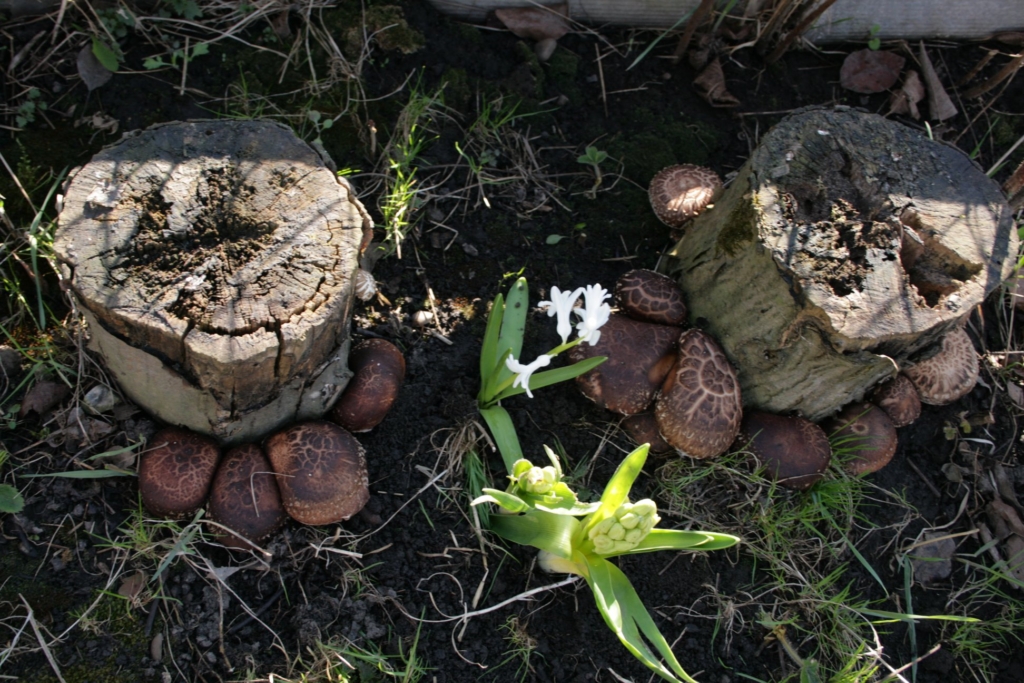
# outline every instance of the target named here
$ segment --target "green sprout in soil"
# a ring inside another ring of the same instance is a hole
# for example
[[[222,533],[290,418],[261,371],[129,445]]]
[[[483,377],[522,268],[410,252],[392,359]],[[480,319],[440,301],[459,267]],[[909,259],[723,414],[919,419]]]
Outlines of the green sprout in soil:
[[[539,466],[524,458],[511,419],[499,401],[522,392],[532,397],[532,390],[576,377],[606,360],[601,357],[538,373],[555,356],[580,343],[597,344],[601,328],[609,317],[608,293],[598,284],[565,293],[552,286],[550,301],[540,303],[557,319],[557,329],[563,343],[526,365],[520,362],[528,303],[527,283],[522,277],[514,283],[507,297],[497,296],[487,326],[480,358],[481,384],[477,405],[505,462],[509,481],[507,489],[486,488],[473,504],[493,503],[504,513],[490,516],[490,530],[506,540],[540,549],[538,560],[544,570],[581,576],[587,581],[606,624],[639,661],[666,680],[692,682],[624,573],[610,560],[616,557],[660,550],[712,550],[730,547],[739,541],[738,537],[710,532],[657,529],[659,517],[656,503],[648,498],[631,503],[629,493],[646,460],[649,447],[646,443],[627,455],[609,480],[598,502],[584,503],[564,480],[560,460],[550,448],[544,447],[550,464]],[[571,341],[573,304],[584,295],[585,306],[576,312],[578,337]]]
[[[587,196],[591,198],[595,197],[597,191],[603,180],[601,168],[601,163],[605,161],[608,157],[607,153],[593,146],[587,146],[584,154],[577,158],[577,162],[584,165],[590,166],[594,174],[595,179],[592,188],[588,191]]]

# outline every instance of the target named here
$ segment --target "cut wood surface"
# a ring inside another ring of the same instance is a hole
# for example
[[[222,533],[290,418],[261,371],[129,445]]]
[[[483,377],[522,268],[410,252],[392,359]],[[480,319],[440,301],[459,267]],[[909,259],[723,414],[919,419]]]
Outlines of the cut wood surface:
[[[158,417],[224,438],[238,439],[237,428],[244,415],[259,412],[268,423],[280,424],[296,416],[302,392],[347,338],[359,246],[369,219],[346,182],[336,178],[314,151],[284,126],[268,122],[212,121],[160,125],[129,137],[99,153],[70,179],[54,247],[69,274],[72,291],[93,322],[93,347],[100,348],[123,388]],[[163,387],[153,385],[153,372],[173,373]],[[164,388],[181,387],[170,396]],[[135,350],[152,358],[144,362]]]
[[[803,110],[788,117],[763,137],[757,149],[713,208],[696,219],[674,248],[664,270],[678,279],[687,297],[691,320],[715,336],[738,369],[745,405],[773,412],[796,411],[815,421],[839,409],[931,348],[1013,272],[1019,245],[1010,210],[1000,189],[960,151],[877,115],[839,108]]]

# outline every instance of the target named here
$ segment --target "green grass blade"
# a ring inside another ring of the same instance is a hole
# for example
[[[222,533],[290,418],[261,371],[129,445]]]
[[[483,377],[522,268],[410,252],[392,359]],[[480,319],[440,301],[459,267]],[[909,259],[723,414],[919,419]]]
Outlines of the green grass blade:
[[[480,359],[480,366],[481,388],[486,384],[497,360],[497,351],[498,339],[504,314],[504,297],[500,292],[494,300],[482,343]]]
[[[597,606],[606,622],[627,649],[646,666],[666,680],[675,682],[697,683],[683,669],[675,657],[670,646],[660,632],[627,578],[615,565],[601,558],[587,557],[588,569],[588,581],[595,596]],[[641,637],[641,632],[655,647],[669,665],[671,670],[661,663]]]
[[[487,424],[502,456],[507,472],[512,473],[514,463],[523,457],[520,444],[509,414],[502,406],[491,406],[491,407],[478,410]]]
[[[112,468],[110,469],[86,470],[80,470],[43,474],[29,474],[19,475],[20,478],[31,478],[54,477],[77,479],[96,479],[126,476],[137,476],[135,472]]]
[[[544,550],[565,559],[572,559],[572,537],[580,523],[572,516],[551,514],[534,509],[523,515],[492,515],[491,520],[491,530],[508,541]]]
[[[980,622],[977,618],[952,615],[919,615],[915,614],[894,612],[860,607],[850,606],[851,610],[866,616],[877,617],[886,621],[877,623],[884,623],[901,622],[910,623],[919,620],[935,620],[968,623]]]
[[[557,383],[573,379],[593,369],[605,361],[607,357],[601,356],[578,362],[572,365],[536,373],[530,377],[529,384],[531,392]],[[499,400],[520,394],[525,393],[525,389],[521,387],[510,387],[499,394],[495,400]]]

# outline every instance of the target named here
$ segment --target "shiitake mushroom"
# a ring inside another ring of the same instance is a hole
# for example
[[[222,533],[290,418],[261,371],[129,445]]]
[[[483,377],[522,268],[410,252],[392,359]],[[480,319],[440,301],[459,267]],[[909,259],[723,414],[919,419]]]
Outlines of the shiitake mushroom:
[[[261,541],[278,529],[287,519],[281,500],[280,491],[269,461],[259,445],[250,443],[232,448],[225,455],[214,478],[207,507],[210,518],[235,532],[234,534],[219,530],[214,534],[225,546],[246,549]]]
[[[680,325],[686,320],[687,310],[680,287],[672,278],[649,270],[635,269],[625,273],[617,280],[615,288],[615,300],[620,310],[631,317],[643,321],[668,325]]]
[[[597,356],[607,356],[606,362],[577,378],[577,384],[584,395],[602,407],[622,415],[632,415],[647,410],[675,360],[675,343],[679,328],[638,321],[621,314],[613,314],[602,328],[598,344],[592,346],[588,343],[579,344],[569,351],[569,358],[573,363]]]
[[[823,428],[830,434],[831,440],[837,450],[850,456],[842,463],[845,470],[854,476],[876,472],[890,462],[896,451],[898,442],[896,429],[886,412],[870,403],[859,402],[848,405],[835,416],[822,423]]]
[[[681,452],[696,458],[715,457],[725,452],[737,436],[742,421],[742,406],[740,388],[736,372],[721,349],[711,336],[701,330],[691,329],[679,336],[677,360],[661,387],[661,393],[656,402],[654,412],[660,432],[666,441]]]
[[[360,443],[346,430],[330,422],[314,421],[294,425],[272,435],[266,440],[264,447],[276,476],[284,508],[291,517],[300,523],[312,525],[324,525],[346,520],[359,511],[369,499],[368,476],[364,452]]]
[[[212,439],[188,430],[175,427],[166,427],[155,433],[150,442],[155,446],[140,456],[138,470],[139,489],[143,505],[151,515],[168,519],[181,519],[194,514],[205,502],[209,493],[220,455],[220,449]]]
[[[799,416],[784,416],[761,411],[751,411],[744,415],[739,436],[736,441],[738,447],[745,448],[766,466],[767,471],[781,486],[804,491],[823,477],[831,461],[831,449],[827,435],[819,426]]]
[[[355,433],[370,431],[382,421],[390,410],[397,397],[405,376],[405,362],[403,354],[394,344],[382,339],[366,339],[355,345],[349,356],[349,366],[354,374],[345,390],[329,413],[329,419],[349,431]]]

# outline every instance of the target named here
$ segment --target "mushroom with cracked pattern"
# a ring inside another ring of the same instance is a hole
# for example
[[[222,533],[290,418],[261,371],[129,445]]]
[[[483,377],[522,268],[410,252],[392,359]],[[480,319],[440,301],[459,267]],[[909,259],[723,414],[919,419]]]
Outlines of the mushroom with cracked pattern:
[[[329,419],[353,433],[359,433],[369,431],[378,425],[386,416],[396,399],[405,377],[405,362],[403,354],[394,344],[382,339],[366,339],[355,345],[349,356],[349,366],[354,374],[345,390],[330,412]]]
[[[647,410],[675,360],[675,344],[680,328],[639,321],[620,314],[612,314],[601,330],[600,342],[592,347],[589,343],[580,344],[569,350],[569,358],[573,363],[597,356],[607,356],[606,362],[577,378],[577,384],[584,395],[602,407],[622,415],[631,415]]]
[[[871,394],[870,402],[876,405],[886,412],[895,427],[900,428],[908,425],[915,421],[921,414],[921,401],[913,382],[905,375],[901,373],[894,378],[877,387]]]
[[[739,436],[736,442],[737,446],[745,448],[757,458],[780,485],[797,490],[805,490],[824,477],[830,463],[832,453],[828,438],[819,426],[799,416],[785,416],[759,411],[753,411],[744,415]]]
[[[896,429],[886,412],[871,403],[861,402],[848,405],[835,416],[826,420],[822,424],[838,452],[851,454],[842,464],[845,470],[854,476],[876,472],[890,462],[896,451],[898,441]]]
[[[314,421],[294,425],[272,435],[266,440],[264,447],[276,477],[285,511],[298,522],[311,525],[324,525],[346,520],[361,510],[369,498],[367,466],[362,446],[347,430],[328,422]]]
[[[692,164],[682,164],[667,167],[659,171],[652,179],[649,188],[649,197],[652,208],[659,219],[674,230],[679,230],[690,220],[705,210],[717,196],[723,185],[718,175],[710,169]]]
[[[221,543],[230,548],[249,549],[281,527],[287,518],[283,507],[277,482],[269,461],[259,445],[251,443],[231,448],[225,455],[215,475],[207,505],[210,519],[230,529],[233,533],[217,529],[216,534]]]
[[[154,447],[140,456],[138,470],[139,489],[143,505],[148,512],[157,517],[172,519],[181,519],[194,514],[207,499],[220,457],[220,448],[212,439],[188,430],[175,427],[167,427],[158,431],[150,440]]]
[[[680,325],[686,320],[687,310],[680,287],[672,278],[650,270],[636,269],[627,272],[618,278],[615,288],[615,299],[620,310],[635,319],[667,325]]]
[[[740,427],[743,413],[740,388],[736,372],[721,349],[711,336],[699,329],[685,331],[679,338],[677,359],[662,386],[654,411],[661,434],[669,444],[685,454],[698,458],[715,457],[725,452],[735,439]]]
[[[943,338],[939,352],[903,370],[916,387],[922,403],[933,405],[945,405],[953,402],[969,393],[977,383],[980,369],[978,355],[968,334],[964,328],[956,327]]]

